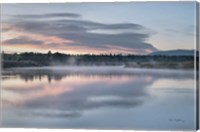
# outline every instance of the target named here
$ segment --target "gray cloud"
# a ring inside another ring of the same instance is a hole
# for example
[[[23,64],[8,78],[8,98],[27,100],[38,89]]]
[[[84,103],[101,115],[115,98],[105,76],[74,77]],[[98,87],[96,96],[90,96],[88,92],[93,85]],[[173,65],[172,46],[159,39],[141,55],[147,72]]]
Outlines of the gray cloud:
[[[11,44],[34,44],[38,45],[43,44],[43,41],[33,40],[29,38],[22,36],[22,37],[11,39],[5,41],[2,43]]]
[[[73,18],[77,18],[81,17],[81,15],[74,13],[50,13],[46,14],[34,14],[24,15],[26,14],[22,15],[18,15],[10,16],[16,18],[33,19],[42,19],[51,18],[62,17]]]
[[[123,23],[109,24],[96,22],[87,20],[76,19],[67,19],[49,20],[45,20],[39,21],[35,19],[31,21],[28,19],[21,19],[23,20],[10,21],[11,24],[26,31],[32,33],[45,35],[49,36],[53,36],[64,39],[71,40],[73,41],[72,46],[79,46],[91,48],[100,50],[104,49],[108,50],[115,49],[115,47],[121,48],[129,50],[134,50],[139,53],[144,52],[145,54],[145,49],[152,51],[158,50],[151,44],[146,42],[149,38],[151,34],[151,31],[145,27],[141,25],[132,23]],[[68,14],[43,14],[42,17],[47,16],[45,17],[60,16],[64,16]],[[23,18],[29,17],[34,18],[32,17],[39,17],[34,15],[29,16],[23,16]],[[20,18],[20,15],[14,17]],[[67,47],[69,44],[64,45]],[[55,48],[54,46],[51,48]]]

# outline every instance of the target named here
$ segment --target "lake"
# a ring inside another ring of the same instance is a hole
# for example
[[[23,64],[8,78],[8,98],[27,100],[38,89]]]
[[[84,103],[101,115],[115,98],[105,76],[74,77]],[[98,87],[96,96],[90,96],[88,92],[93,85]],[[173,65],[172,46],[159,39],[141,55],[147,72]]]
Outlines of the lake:
[[[147,69],[125,68],[122,66],[117,66],[85,67],[48,67],[16,68],[7,69],[3,71],[1,80],[2,108],[2,127],[21,127],[30,128],[28,127],[47,128],[102,129],[122,129],[145,130],[195,130],[196,116],[196,110],[195,106],[196,102],[195,93],[195,85],[194,72],[190,70]]]

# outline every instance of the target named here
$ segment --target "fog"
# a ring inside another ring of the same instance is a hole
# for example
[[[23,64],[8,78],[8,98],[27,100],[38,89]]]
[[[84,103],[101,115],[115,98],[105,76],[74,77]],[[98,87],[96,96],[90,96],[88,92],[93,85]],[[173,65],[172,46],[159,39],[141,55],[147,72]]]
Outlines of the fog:
[[[46,66],[42,67],[30,67],[16,68],[12,68],[6,69],[3,71],[2,71],[4,76],[3,77],[5,80],[6,76],[11,74],[13,75],[17,74],[24,75],[50,75],[54,76],[59,75],[57,76],[74,75],[96,75],[100,76],[107,75],[113,76],[111,75],[119,75],[117,76],[124,75],[150,75],[148,74],[155,75],[161,77],[170,77],[174,78],[178,77],[178,79],[183,78],[194,77],[194,70],[174,69],[160,69],[136,68],[129,68],[122,66],[49,66],[50,67]]]

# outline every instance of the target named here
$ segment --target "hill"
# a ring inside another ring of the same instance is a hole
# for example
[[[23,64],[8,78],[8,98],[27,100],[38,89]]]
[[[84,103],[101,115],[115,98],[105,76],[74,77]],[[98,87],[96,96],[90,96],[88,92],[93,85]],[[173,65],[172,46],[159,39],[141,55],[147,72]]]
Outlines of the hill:
[[[158,56],[194,56],[195,50],[189,50],[177,49],[179,50],[174,50],[160,51],[154,52],[149,55]]]

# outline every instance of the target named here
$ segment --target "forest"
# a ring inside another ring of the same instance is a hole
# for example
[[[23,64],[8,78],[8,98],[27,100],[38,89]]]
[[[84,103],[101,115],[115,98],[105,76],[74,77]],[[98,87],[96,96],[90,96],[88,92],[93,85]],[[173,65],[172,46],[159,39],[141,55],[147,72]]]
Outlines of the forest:
[[[75,55],[65,54],[57,52],[52,54],[50,50],[48,53],[36,53],[32,52],[18,53],[14,53],[10,54],[2,52],[1,54],[2,60],[2,67],[4,68],[19,67],[42,66],[75,66],[73,65],[80,66],[110,66],[108,65],[115,66],[123,65],[126,67],[135,67],[156,68],[183,68],[190,69],[194,68],[194,56],[175,56],[153,55],[135,55],[129,54],[125,55],[119,54],[101,54],[97,55],[93,54]],[[199,57],[196,57],[197,65],[198,63]]]

